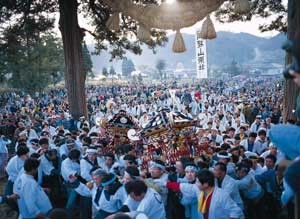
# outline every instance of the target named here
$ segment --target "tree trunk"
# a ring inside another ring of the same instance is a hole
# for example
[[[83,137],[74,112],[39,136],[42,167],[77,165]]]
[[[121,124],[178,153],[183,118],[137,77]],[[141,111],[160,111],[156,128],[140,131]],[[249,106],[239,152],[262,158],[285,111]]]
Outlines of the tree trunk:
[[[286,80],[285,79],[284,104],[283,120],[285,124],[288,120],[292,120],[296,121],[296,116],[295,112],[296,108],[296,100],[299,94],[300,88],[290,79]],[[297,36],[298,37],[299,37],[300,25],[300,1],[298,0],[289,0],[288,3],[288,38],[292,40]],[[292,59],[289,54],[287,54],[286,65],[290,64],[292,61]]]
[[[77,14],[78,8],[78,4],[77,0],[59,0],[60,18],[59,23],[60,31],[62,35],[64,51],[65,63],[65,85],[67,89],[68,99],[70,112],[74,119],[77,119],[81,116],[87,116],[87,112],[85,90],[85,82],[86,76],[84,72],[84,66],[82,48],[82,42],[84,34],[80,27],[79,27]]]

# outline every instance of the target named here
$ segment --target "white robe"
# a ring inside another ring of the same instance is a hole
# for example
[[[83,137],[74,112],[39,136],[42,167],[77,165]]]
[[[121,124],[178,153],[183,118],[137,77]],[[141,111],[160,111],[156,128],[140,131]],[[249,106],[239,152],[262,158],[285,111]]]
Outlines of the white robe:
[[[9,177],[8,178],[9,181],[14,182],[16,179],[19,173],[22,169],[24,165],[24,161],[20,159],[16,154],[14,157],[10,159],[6,168],[7,173]]]
[[[38,213],[42,213],[46,214],[48,211],[52,209],[52,206],[50,201],[48,197],[42,188],[41,188],[33,177],[33,176],[29,175],[25,173],[22,173],[17,179],[14,185],[14,186],[13,190],[14,194],[18,194],[20,197],[20,199],[18,199],[18,205],[20,212],[21,217],[24,218],[35,218]]]
[[[131,212],[131,215],[136,215],[137,212],[139,212],[143,213],[148,216],[148,219],[166,219],[166,217],[165,208],[162,200],[160,195],[154,190],[150,188],[148,188],[146,193],[144,197],[141,201],[137,208],[136,212]]]
[[[61,168],[61,174],[65,181],[68,182],[69,180],[69,176],[71,175],[75,175],[76,173],[79,174],[80,172],[80,164],[71,160],[70,158],[66,158],[62,163]]]
[[[212,197],[209,210],[209,219],[223,219],[234,218],[243,219],[244,217],[243,213],[240,207],[232,200],[230,196],[225,190],[218,188],[215,187]],[[198,189],[197,185],[193,184],[182,183],[181,185],[180,183],[180,190],[184,195],[199,198],[200,194],[200,190]]]
[[[237,183],[236,182],[233,178],[227,175],[226,174],[222,182],[221,187],[223,189],[227,192],[235,203],[242,209],[244,209],[243,202],[240,196],[240,195]],[[217,180],[216,182],[216,187],[217,185]]]

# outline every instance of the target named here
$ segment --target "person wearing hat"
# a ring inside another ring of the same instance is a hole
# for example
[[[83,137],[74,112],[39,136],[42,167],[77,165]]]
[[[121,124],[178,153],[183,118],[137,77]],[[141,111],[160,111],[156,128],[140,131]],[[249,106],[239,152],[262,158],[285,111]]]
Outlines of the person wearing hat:
[[[98,152],[96,148],[94,147],[90,147],[86,150],[87,156],[81,159],[80,162],[80,167],[81,171],[80,173],[81,177],[87,181],[88,182],[92,180],[90,173],[90,171],[94,168],[99,167],[97,160],[97,152]]]
[[[45,192],[40,186],[35,179],[38,172],[38,168],[40,164],[39,160],[32,158],[28,158],[24,164],[24,168],[25,172],[20,175],[17,179],[15,183],[13,188],[14,194],[18,194],[20,198],[17,200],[21,218],[46,218],[46,213],[52,209],[52,205],[48,197]]]
[[[237,173],[239,178],[236,182],[240,191],[245,199],[245,208],[247,212],[248,217],[251,218],[266,218],[266,216],[264,212],[264,204],[263,202],[264,192],[262,188],[259,184],[251,174],[249,174],[251,167],[246,161],[243,161],[237,165]]]
[[[255,121],[251,124],[250,129],[251,132],[253,132],[257,133],[260,128],[261,128],[262,124],[262,119],[261,115],[257,115]]]
[[[235,179],[237,178],[237,176],[235,168],[235,164],[232,162],[231,161],[231,156],[233,156],[229,153],[225,151],[222,150],[217,154],[218,162],[224,163],[225,164],[227,169],[226,174],[230,176]]]
[[[243,210],[244,208],[243,202],[240,195],[238,187],[236,182],[233,178],[226,174],[227,170],[226,164],[219,162],[215,164],[214,168],[215,182],[215,186],[223,189],[227,192],[235,203]]]

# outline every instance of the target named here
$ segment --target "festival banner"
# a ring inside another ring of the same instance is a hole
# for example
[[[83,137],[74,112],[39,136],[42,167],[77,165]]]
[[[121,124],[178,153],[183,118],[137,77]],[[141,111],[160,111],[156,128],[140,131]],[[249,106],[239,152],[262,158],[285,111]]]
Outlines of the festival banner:
[[[208,78],[208,74],[207,55],[207,51],[206,40],[202,39],[199,36],[199,32],[201,31],[197,31],[195,35],[196,47],[195,45],[196,51],[196,60],[197,74],[197,78],[200,79]]]

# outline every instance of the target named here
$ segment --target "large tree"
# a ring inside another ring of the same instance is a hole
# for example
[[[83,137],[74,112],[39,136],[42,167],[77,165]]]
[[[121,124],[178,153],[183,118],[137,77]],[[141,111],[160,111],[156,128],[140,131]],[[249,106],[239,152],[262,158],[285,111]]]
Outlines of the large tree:
[[[111,8],[106,5],[103,0],[52,0],[46,1],[32,0],[28,1],[18,0],[4,0],[0,2],[0,34],[6,31],[8,31],[18,37],[21,32],[29,25],[33,28],[28,33],[35,35],[41,34],[54,28],[56,14],[59,13],[59,27],[62,37],[65,62],[65,78],[70,111],[75,119],[82,115],[87,115],[85,92],[85,88],[86,70],[84,64],[84,57],[82,49],[82,45],[85,34],[90,33],[96,40],[95,52],[99,53],[104,49],[110,48],[112,58],[122,57],[125,53],[125,50],[129,50],[136,54],[142,53],[140,46],[143,43],[138,40],[127,40],[130,34],[137,34],[137,21],[125,16],[121,16],[122,22],[120,31],[113,31],[108,28],[106,24],[112,12]],[[151,31],[152,39],[147,43],[153,50],[157,44],[162,45],[167,39],[165,31],[153,30]],[[79,14],[89,20],[93,26],[93,30],[88,30],[79,26],[78,17]],[[142,3],[156,3],[156,0],[145,0],[137,2]],[[14,41],[10,45],[14,46]]]
[[[298,86],[290,79],[286,79],[288,80],[285,80],[284,101],[284,106],[283,119],[285,123],[289,120],[297,121],[296,120],[296,116],[295,112],[296,108],[296,100],[300,90]],[[299,40],[300,34],[300,1],[298,0],[289,0],[288,5],[288,38],[292,40],[296,38],[297,36]],[[287,56],[286,63],[288,64],[292,62],[292,58],[288,53]]]

